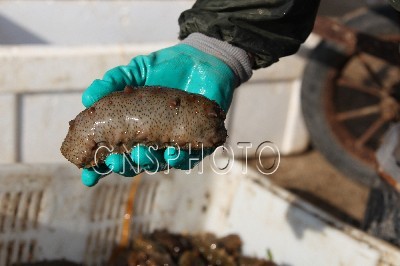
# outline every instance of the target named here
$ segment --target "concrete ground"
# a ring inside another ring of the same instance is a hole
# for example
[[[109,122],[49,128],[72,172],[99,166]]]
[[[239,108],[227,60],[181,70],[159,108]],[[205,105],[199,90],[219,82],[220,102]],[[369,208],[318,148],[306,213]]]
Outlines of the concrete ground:
[[[273,174],[267,177],[280,186],[289,190],[338,218],[355,226],[360,226],[364,215],[367,200],[369,192],[368,188],[351,180],[343,175],[328,163],[318,151],[311,150],[299,155],[282,157],[278,170]],[[265,158],[262,164],[267,165],[271,159]],[[256,161],[252,160],[249,162],[252,167],[256,167]]]

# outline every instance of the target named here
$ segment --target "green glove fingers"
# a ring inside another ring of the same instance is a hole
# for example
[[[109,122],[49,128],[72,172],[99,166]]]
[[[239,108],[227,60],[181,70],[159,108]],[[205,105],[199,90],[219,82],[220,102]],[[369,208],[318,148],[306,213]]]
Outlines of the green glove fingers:
[[[82,101],[83,105],[87,108],[94,104],[97,101],[109,94],[116,91],[122,91],[127,85],[136,86],[143,86],[144,84],[143,74],[142,73],[145,68],[136,68],[129,66],[120,66],[112,69],[106,72],[102,79],[98,79],[94,80],[92,84],[85,90],[82,96]]]
[[[134,147],[131,152],[131,157],[133,161],[134,162],[142,168],[146,170],[151,173],[152,172],[158,172],[166,169],[167,167],[166,163],[163,157],[164,151],[163,149],[159,149],[152,147],[148,147],[143,145],[139,145],[135,147]]]
[[[110,171],[105,165],[100,165],[95,167],[84,169],[83,170],[81,176],[81,180],[83,184],[89,187],[91,187],[97,184],[100,179],[105,175],[106,175],[111,172]]]
[[[92,82],[92,83],[84,92],[82,96],[82,103],[87,109],[91,106],[96,102],[105,96],[115,91],[113,85],[109,82],[102,80],[97,79]]]
[[[174,146],[170,146],[166,148],[164,154],[164,158],[168,166],[175,168],[180,169],[180,167],[185,161],[189,160],[189,157],[187,153],[183,152],[182,151],[181,149],[173,147]]]
[[[137,175],[141,172],[142,172],[142,169],[140,168],[132,162],[129,155],[123,154],[111,154],[106,158],[105,162],[106,166],[113,172],[122,175],[126,177],[133,177]]]

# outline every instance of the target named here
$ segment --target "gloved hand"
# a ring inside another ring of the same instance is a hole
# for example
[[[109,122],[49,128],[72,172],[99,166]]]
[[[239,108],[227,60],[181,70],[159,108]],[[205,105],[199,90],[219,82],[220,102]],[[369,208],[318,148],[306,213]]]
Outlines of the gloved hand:
[[[192,93],[201,94],[208,98],[217,102],[226,113],[231,103],[234,89],[250,78],[252,73],[250,60],[245,51],[222,41],[195,32],[179,44],[147,55],[135,57],[128,65],[114,68],[106,72],[103,78],[95,80],[84,92],[82,96],[82,102],[87,109],[100,99],[113,92],[122,90],[128,85],[135,86],[160,86],[180,89]],[[205,156],[209,154],[198,152],[190,152],[170,146],[166,149],[152,150],[140,145],[132,149],[129,160],[120,154],[112,154],[107,157],[103,166],[82,170],[82,182],[89,187],[95,185],[102,176],[110,170],[125,176],[133,176],[138,173],[137,169],[153,171],[163,170],[170,166],[176,168],[185,170],[190,169]],[[129,166],[133,162],[136,172]]]

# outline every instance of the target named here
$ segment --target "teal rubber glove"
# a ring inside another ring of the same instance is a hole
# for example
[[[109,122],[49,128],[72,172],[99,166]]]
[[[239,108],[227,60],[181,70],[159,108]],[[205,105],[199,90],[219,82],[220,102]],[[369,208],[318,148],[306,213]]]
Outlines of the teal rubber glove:
[[[159,86],[180,89],[192,93],[200,94],[218,103],[226,113],[231,105],[234,88],[251,77],[251,68],[249,59],[243,50],[232,46],[227,43],[197,33],[180,44],[143,56],[134,57],[128,65],[114,68],[106,72],[102,79],[95,80],[84,92],[82,96],[82,102],[87,109],[98,100],[115,91],[121,91],[128,85],[135,87],[140,86]],[[170,147],[166,149],[152,150],[147,147],[139,145],[133,148],[129,157],[119,154],[111,154],[106,158],[105,163],[107,167],[101,166],[94,169],[84,169],[82,173],[82,182],[89,187],[95,185],[102,176],[112,171],[125,176],[133,176],[144,170],[155,172],[167,169],[169,167],[185,170],[190,169],[205,156],[209,155],[212,151],[189,151]],[[231,56],[229,48],[240,55],[238,60],[235,55]],[[222,54],[219,45],[216,49],[214,43],[224,46]],[[224,53],[227,49],[229,53]]]

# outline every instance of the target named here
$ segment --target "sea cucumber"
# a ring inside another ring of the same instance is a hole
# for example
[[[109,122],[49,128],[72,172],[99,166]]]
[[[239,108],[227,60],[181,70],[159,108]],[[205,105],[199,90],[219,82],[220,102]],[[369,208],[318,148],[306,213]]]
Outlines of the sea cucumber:
[[[197,149],[218,147],[226,141],[227,131],[224,124],[225,113],[216,102],[198,94],[189,93],[183,90],[161,87],[150,86],[136,88],[126,87],[124,91],[111,93],[77,115],[75,119],[69,122],[69,131],[61,147],[61,154],[79,168],[87,168],[105,160],[106,156],[111,153],[123,153],[128,152],[136,145],[140,144],[162,148],[169,146],[177,146],[184,149]]]

